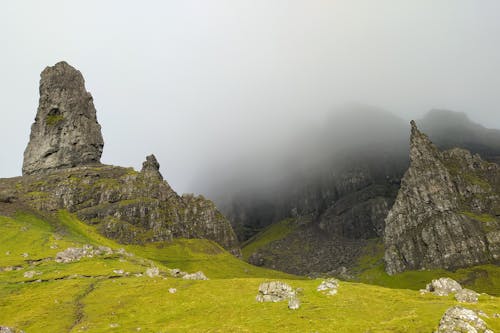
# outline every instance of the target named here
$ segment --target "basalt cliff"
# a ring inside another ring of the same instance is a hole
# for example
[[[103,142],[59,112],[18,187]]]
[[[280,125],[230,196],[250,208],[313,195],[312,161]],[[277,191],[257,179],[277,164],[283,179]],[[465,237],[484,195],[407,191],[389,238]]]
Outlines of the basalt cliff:
[[[180,197],[163,178],[159,170],[160,166],[154,155],[148,156],[140,172],[127,168],[100,164],[104,143],[91,94],[86,91],[82,74],[64,61],[47,68],[41,74],[39,107],[31,131],[30,140],[24,155],[23,177],[0,179],[0,211],[11,211],[24,207],[50,213],[63,209],[75,214],[82,220],[93,225],[104,235],[123,243],[140,243],[168,241],[174,238],[204,238],[214,241],[235,255],[240,253],[237,239],[229,222],[210,201],[201,196],[185,195]]]

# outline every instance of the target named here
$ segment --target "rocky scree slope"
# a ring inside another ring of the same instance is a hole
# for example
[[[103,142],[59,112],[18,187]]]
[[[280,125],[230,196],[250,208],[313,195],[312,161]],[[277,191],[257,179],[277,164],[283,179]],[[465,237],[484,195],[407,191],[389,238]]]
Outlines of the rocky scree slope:
[[[464,149],[456,148],[442,152],[431,142],[427,136],[419,131],[416,124],[412,122],[410,145],[410,166],[402,180],[400,189],[394,205],[386,218],[384,239],[386,270],[390,275],[407,270],[438,268],[452,269],[487,263],[499,263],[500,256],[500,168],[497,164],[488,162]]]
[[[39,210],[49,212],[65,209],[75,214],[84,221],[95,226],[104,235],[124,243],[138,243],[167,241],[177,237],[190,238],[205,238],[216,242],[235,255],[240,255],[238,242],[229,222],[217,209],[212,202],[200,196],[187,195],[179,196],[162,177],[159,170],[159,163],[153,155],[147,157],[140,173],[128,168],[104,165],[100,163],[103,141],[90,94],[86,92],[81,73],[66,63],[62,62],[46,69],[41,73],[40,90],[40,104],[25,155],[23,171],[23,177],[0,179],[0,198],[4,203],[3,208],[8,209],[8,202],[27,206]]]

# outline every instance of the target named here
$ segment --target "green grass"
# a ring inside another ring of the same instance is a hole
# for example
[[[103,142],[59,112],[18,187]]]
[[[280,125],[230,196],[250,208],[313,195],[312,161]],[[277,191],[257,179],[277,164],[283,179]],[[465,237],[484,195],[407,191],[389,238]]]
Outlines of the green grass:
[[[181,332],[432,332],[437,326],[444,310],[458,303],[451,297],[440,297],[432,295],[422,295],[408,287],[417,283],[427,283],[431,275],[405,275],[390,277],[375,274],[379,246],[375,243],[362,261],[367,279],[370,270],[375,282],[384,281],[394,289],[362,283],[341,282],[338,295],[327,296],[315,291],[321,280],[312,280],[251,266],[233,257],[213,242],[202,240],[176,240],[172,242],[145,246],[123,246],[102,236],[91,226],[85,224],[69,213],[62,211],[53,218],[44,218],[29,214],[18,214],[13,217],[0,217],[0,267],[14,264],[24,266],[20,271],[0,272],[0,324],[20,328],[29,333],[46,332],[138,332]],[[46,258],[69,246],[79,246],[83,244],[104,245],[116,249],[123,247],[135,256],[123,257],[115,255],[85,259],[71,264],[60,264],[49,260],[31,267],[26,260]],[[289,310],[286,303],[256,303],[255,298],[260,283],[276,279],[285,281],[295,288],[303,288],[302,307],[296,311]],[[151,265],[152,260],[160,269],[177,268],[191,272],[201,270],[209,277],[210,281],[189,281],[167,277],[149,278],[145,276],[116,277],[112,270],[121,269],[133,273],[140,273]],[[500,311],[498,298],[481,295],[479,304],[466,307],[482,310],[491,315]],[[500,330],[500,319],[492,317],[486,321],[494,331]],[[23,274],[30,269],[43,273],[33,279],[24,278]],[[492,273],[498,272],[492,267],[482,267]],[[168,288],[176,288],[178,293],[170,294]],[[29,259],[18,255],[29,252]],[[46,282],[29,282],[39,278]],[[71,279],[66,278],[72,275],[79,275]],[[59,248],[52,249],[54,242]]]
[[[254,237],[250,239],[243,245],[242,250],[243,257],[246,261],[250,256],[250,255],[259,249],[272,242],[278,240],[282,239],[296,228],[295,219],[286,219],[279,222],[275,223],[271,225],[261,232]]]
[[[427,283],[434,279],[442,277],[449,277],[460,282],[463,285],[478,292],[483,292],[500,297],[500,267],[496,265],[484,265],[449,271],[441,269],[412,271],[407,271],[399,274],[389,275],[385,272],[383,260],[384,249],[382,244],[374,240],[372,243],[365,248],[365,254],[359,258],[357,265],[353,269],[355,276],[354,281],[397,289],[408,289],[415,290],[424,289]]]

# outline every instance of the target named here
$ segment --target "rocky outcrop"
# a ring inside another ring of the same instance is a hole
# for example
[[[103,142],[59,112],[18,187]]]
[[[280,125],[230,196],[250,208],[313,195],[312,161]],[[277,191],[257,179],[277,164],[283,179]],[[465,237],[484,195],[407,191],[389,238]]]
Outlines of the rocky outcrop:
[[[203,272],[199,271],[198,272],[190,274],[187,274],[182,277],[183,279],[188,280],[208,280],[208,279]]]
[[[427,292],[431,292],[438,296],[446,296],[450,294],[455,293],[462,290],[462,286],[456,281],[450,278],[440,278],[431,281],[431,283],[427,284],[425,291]]]
[[[132,169],[99,164],[103,143],[100,126],[97,122],[91,95],[86,91],[82,74],[65,62],[61,62],[52,67],[48,67],[41,73],[39,107],[25,154],[22,177],[0,180],[0,205],[7,207],[13,202],[45,212],[56,212],[63,209],[75,214],[83,221],[95,226],[101,234],[125,244],[169,241],[175,238],[202,238],[214,241],[235,255],[240,255],[238,242],[230,224],[211,201],[201,196],[186,195],[181,197],[166,182],[160,172],[160,165],[154,155],[147,156],[140,173]],[[60,254],[62,262],[77,260],[92,254],[94,249],[76,248]]]
[[[90,164],[99,164],[104,144],[100,125],[98,124],[91,94],[86,91],[83,77],[80,72],[65,62],[60,62],[52,67],[48,67],[41,73],[39,105],[34,124],[31,129],[30,141],[24,153],[23,174],[26,175],[56,169],[73,167]]]
[[[339,285],[339,281],[337,279],[331,278],[326,280],[321,282],[321,283],[317,288],[317,292],[322,292],[328,295],[332,296],[337,294]]]
[[[273,281],[271,282],[266,282],[262,283],[259,287],[259,292],[256,298],[257,302],[278,302],[291,299],[297,295],[291,286],[283,282],[279,281]]]
[[[461,307],[455,306],[447,310],[440,321],[438,329],[435,333],[454,333],[458,332],[471,333],[494,333],[487,326],[485,322],[479,316],[475,311]]]
[[[480,295],[474,291],[469,289],[461,289],[455,294],[455,298],[458,302],[465,303],[477,303]]]
[[[410,145],[410,166],[402,180],[400,189],[394,205],[389,213],[385,222],[385,233],[384,237],[386,270],[390,275],[407,270],[431,268],[443,268],[450,269],[500,261],[500,167],[496,164],[483,161],[480,157],[462,149],[456,148],[443,152],[439,151],[425,134],[421,133],[412,121]]]
[[[160,165],[155,156],[153,155],[149,155],[143,163],[142,167],[141,172],[146,178],[150,178],[159,180],[163,180],[163,177],[160,172]]]
[[[111,248],[102,246],[95,247],[87,244],[80,248],[70,247],[63,251],[57,253],[55,261],[59,263],[69,263],[78,261],[84,258],[92,258],[97,256],[106,255],[108,256],[113,254],[115,252]]]
[[[125,168],[110,166],[85,166],[2,180],[2,186],[12,189],[21,202],[41,211],[55,212],[61,209],[66,209],[85,222],[94,225],[101,234],[125,244],[142,244],[150,242],[170,241],[174,238],[205,238],[216,242],[235,255],[240,255],[239,244],[229,223],[212,202],[200,196],[187,195],[180,197],[167,183],[156,168],[152,169],[148,166],[150,162],[145,161],[146,167],[140,172]]]

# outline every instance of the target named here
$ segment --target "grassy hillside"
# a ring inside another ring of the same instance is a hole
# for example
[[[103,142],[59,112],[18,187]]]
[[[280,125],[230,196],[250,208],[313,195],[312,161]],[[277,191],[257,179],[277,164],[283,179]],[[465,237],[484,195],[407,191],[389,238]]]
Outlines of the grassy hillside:
[[[493,265],[485,265],[462,269],[452,272],[444,270],[431,270],[409,271],[391,276],[386,273],[383,260],[384,252],[383,244],[378,240],[374,239],[369,241],[367,246],[363,250],[363,254],[355,265],[349,269],[352,276],[351,281],[397,289],[407,289],[418,290],[424,288],[427,283],[434,279],[445,276],[450,277],[458,281],[463,285],[479,292],[483,292],[500,297],[500,267]],[[293,220],[284,220],[270,226],[244,244],[242,251],[245,259],[259,249],[270,245],[273,241],[281,239],[294,230]]]
[[[182,332],[430,332],[437,327],[440,318],[446,309],[457,302],[451,297],[439,297],[432,295],[420,295],[418,291],[407,289],[394,289],[354,282],[342,282],[336,296],[326,296],[315,291],[321,280],[311,280],[251,266],[233,257],[212,242],[201,240],[177,240],[173,242],[145,246],[122,246],[101,236],[91,227],[65,212],[61,212],[55,217],[45,217],[26,213],[0,218],[0,297],[0,324],[19,328],[28,332]],[[285,281],[295,288],[303,288],[302,307],[296,311],[289,310],[286,303],[256,303],[255,298],[260,283],[276,279]],[[110,254],[65,264],[46,259],[69,247],[80,247],[84,244],[103,245],[116,250],[122,248],[131,255]],[[161,269],[178,268],[190,272],[201,270],[209,277],[210,281],[189,281],[175,278],[136,276],[153,265]],[[483,310],[490,315],[500,311],[498,298],[482,294],[479,304],[466,307]],[[500,320],[492,318],[486,320],[493,330],[500,331]],[[364,272],[377,265],[367,257]],[[25,272],[35,271],[37,275],[25,278]],[[130,272],[129,277],[115,272],[119,270]],[[168,293],[169,288],[177,288],[177,294]]]

